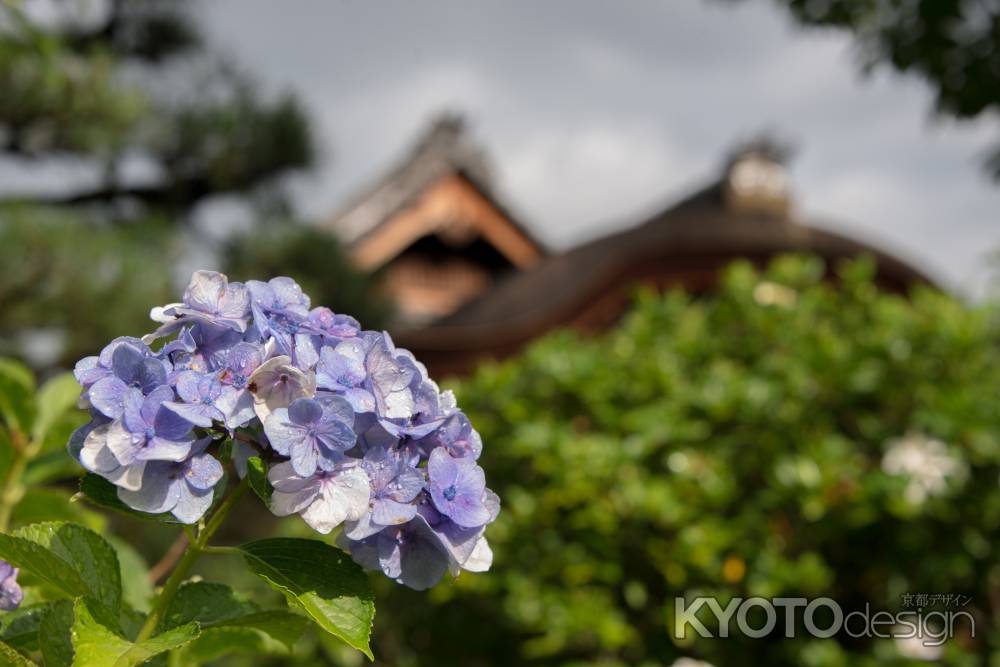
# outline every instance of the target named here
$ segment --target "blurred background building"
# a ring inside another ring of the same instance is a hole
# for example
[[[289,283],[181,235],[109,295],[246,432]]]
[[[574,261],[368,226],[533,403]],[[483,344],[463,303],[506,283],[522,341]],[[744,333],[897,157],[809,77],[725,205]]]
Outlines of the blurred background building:
[[[464,373],[484,358],[503,358],[550,330],[567,326],[594,333],[614,325],[631,304],[637,286],[705,292],[716,284],[721,270],[735,259],[748,259],[761,267],[780,253],[809,252],[823,258],[831,271],[844,259],[868,253],[876,260],[878,284],[901,293],[916,283],[933,284],[921,270],[877,246],[813,226],[799,217],[785,167],[789,152],[775,140],[766,138],[734,148],[714,181],[643,220],[624,225],[622,230],[561,252],[549,251],[532,232],[532,224],[518,219],[492,191],[487,157],[459,115],[438,116],[404,159],[343,209],[320,225],[341,240],[358,271],[380,273],[379,290],[397,306],[390,326],[400,343],[411,349],[437,373]]]

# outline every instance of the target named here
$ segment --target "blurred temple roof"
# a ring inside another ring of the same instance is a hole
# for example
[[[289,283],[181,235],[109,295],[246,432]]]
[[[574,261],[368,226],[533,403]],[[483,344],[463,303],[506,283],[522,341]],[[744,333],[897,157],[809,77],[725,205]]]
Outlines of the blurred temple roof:
[[[773,140],[762,139],[736,148],[716,181],[626,230],[586,243],[561,254],[550,254],[489,195],[482,153],[468,145],[460,120],[448,117],[438,121],[410,157],[364,197],[330,223],[350,243],[359,265],[365,268],[389,267],[386,286],[401,305],[422,292],[413,283],[424,283],[423,297],[434,301],[433,290],[462,298],[437,299],[437,308],[426,309],[431,316],[403,318],[393,329],[398,342],[414,351],[435,373],[465,372],[482,358],[499,358],[515,352],[529,341],[557,327],[569,326],[594,332],[612,326],[627,308],[638,284],[658,288],[683,287],[696,293],[712,289],[723,266],[740,257],[762,265],[780,253],[805,252],[819,255],[831,266],[841,259],[868,253],[877,261],[877,281],[884,287],[901,293],[916,283],[932,283],[923,272],[881,249],[849,237],[815,228],[796,219],[784,162],[788,151]],[[464,218],[476,218],[476,208],[454,203],[474,195],[489,204],[495,228]],[[466,229],[444,252],[427,238],[448,239],[448,228]],[[372,245],[392,246],[395,252],[372,252]],[[467,188],[443,187],[457,178]],[[404,268],[391,276],[394,261]]]
[[[358,269],[383,272],[383,286],[395,300],[401,326],[419,326],[448,315],[493,287],[508,272],[530,269],[548,254],[546,249],[509,210],[490,193],[489,172],[483,151],[469,139],[463,119],[454,115],[441,116],[402,161],[350,205],[321,224],[339,235],[346,243]]]

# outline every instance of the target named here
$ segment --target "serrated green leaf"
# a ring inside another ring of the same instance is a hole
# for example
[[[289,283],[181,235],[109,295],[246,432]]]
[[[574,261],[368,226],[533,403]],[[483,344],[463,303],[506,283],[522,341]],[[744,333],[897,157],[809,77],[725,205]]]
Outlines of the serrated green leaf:
[[[267,469],[264,463],[260,457],[252,457],[247,460],[247,477],[250,487],[259,498],[264,501],[266,506],[270,506],[271,497],[273,493],[273,487],[267,477]]]
[[[43,441],[51,428],[68,412],[76,409],[76,403],[81,391],[80,387],[72,373],[64,373],[50,379],[41,386],[36,397],[36,414],[31,433],[32,439],[36,441]]]
[[[73,649],[71,637],[71,632],[74,621],[73,601],[63,600],[52,604],[41,621],[38,635],[39,645],[44,661],[45,667],[70,667],[73,659]]]
[[[179,663],[198,665],[227,653],[236,652],[268,654],[288,653],[303,631],[309,619],[286,610],[260,611],[256,604],[243,599],[226,585],[207,582],[187,582],[181,586],[164,617],[163,628],[170,629],[191,622],[198,622],[203,634],[184,650]]]
[[[71,501],[71,494],[61,489],[38,487],[28,488],[24,496],[15,507],[11,519],[12,525],[16,527],[47,521],[60,521],[78,523],[98,532],[103,532],[107,524],[107,519],[103,516]]]
[[[199,628],[195,622],[165,632],[142,642],[134,643],[126,639],[116,630],[109,627],[107,622],[102,622],[100,612],[93,607],[90,601],[82,599],[75,604],[75,619],[72,632],[72,641],[75,655],[73,662],[73,667],[133,667],[166,651],[178,649],[199,636]]]
[[[105,479],[93,473],[87,473],[81,478],[79,487],[86,500],[98,506],[129,516],[170,524],[181,524],[178,520],[168,513],[160,514],[151,514],[134,510],[123,503],[117,496],[117,488]]]
[[[177,657],[179,665],[203,665],[224,655],[235,653],[245,653],[253,655],[288,655],[310,621],[305,617],[283,610],[261,612],[203,627],[201,636],[182,649]]]
[[[0,640],[19,650],[29,651],[36,650],[38,646],[38,630],[42,619],[51,607],[51,603],[30,604],[11,611],[0,613]]]
[[[19,653],[12,647],[4,642],[0,641],[0,661],[6,667],[37,667],[36,663],[30,660]]]
[[[75,524],[59,522],[48,522],[24,527],[10,535],[0,534],[0,557],[27,571],[47,584],[74,597],[90,595],[111,611],[118,612],[121,600],[121,585],[119,565],[114,549],[100,536],[87,528]]]
[[[253,542],[239,547],[251,571],[263,579],[273,588],[284,594],[289,605],[303,611],[319,626],[365,654],[370,659],[374,659],[369,644],[370,636],[375,610],[373,596],[367,576],[345,553],[325,543],[314,540],[291,538],[274,538]]]
[[[0,358],[0,418],[13,429],[17,430],[27,435],[34,420],[35,405],[34,400],[35,381],[32,372],[23,364],[10,358]]]
[[[241,598],[230,587],[223,584],[200,581],[183,583],[164,615],[163,624],[164,629],[171,629],[197,620],[203,627],[209,624],[237,618],[259,611],[257,605]]]

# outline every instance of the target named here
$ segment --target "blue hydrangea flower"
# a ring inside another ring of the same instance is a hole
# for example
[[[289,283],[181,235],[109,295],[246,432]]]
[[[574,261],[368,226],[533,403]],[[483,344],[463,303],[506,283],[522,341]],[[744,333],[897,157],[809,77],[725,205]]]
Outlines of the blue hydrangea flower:
[[[468,457],[476,461],[482,452],[482,439],[472,426],[465,414],[458,412],[445,419],[439,428],[428,435],[420,444],[428,453],[439,447],[444,448],[451,457],[458,458]]]
[[[358,339],[349,339],[340,343],[335,347],[323,347],[316,370],[317,387],[333,391],[342,396],[349,402],[357,413],[372,412],[376,409],[375,399],[371,392],[364,388],[367,378],[365,367],[366,352],[364,343]]]
[[[245,425],[255,418],[253,394],[250,390],[251,378],[253,374],[262,363],[262,358],[265,351],[258,345],[242,342],[229,349],[226,361],[217,376],[223,387],[222,393],[215,405],[222,411],[225,417],[224,421],[230,429]]]
[[[222,479],[223,469],[220,463],[204,450],[207,440],[200,443],[193,455],[182,461],[152,461],[145,464],[141,485],[135,490],[118,488],[118,497],[126,504],[136,510],[157,514],[169,512],[182,522],[188,525],[197,522],[211,506],[213,499],[213,488]]]
[[[23,599],[23,592],[16,580],[19,570],[6,561],[0,560],[0,610],[7,611],[11,611],[17,608],[21,603]]]
[[[338,537],[338,545],[350,552],[352,558],[368,570],[381,570],[387,577],[416,590],[424,590],[436,584],[449,569],[449,557],[439,539],[426,523],[418,518],[400,526],[393,526],[360,541],[351,541],[343,532]]]
[[[117,486],[132,489],[138,489],[141,483],[145,461],[136,461],[128,465],[121,464],[108,445],[108,437],[112,424],[101,416],[100,420],[96,419],[76,431],[72,437],[69,445],[71,453],[76,452],[75,456],[84,468],[103,477]]]
[[[195,271],[184,293],[182,302],[155,308],[150,313],[152,320],[164,323],[157,331],[144,338],[147,342],[171,333],[186,324],[197,322],[234,330],[241,333],[246,331],[250,305],[250,295],[245,285],[237,282],[230,283],[225,275],[212,271]]]
[[[435,509],[432,502],[422,502],[418,507],[419,518],[428,524],[438,538],[449,557],[449,568],[455,575],[459,570],[476,571],[486,571],[492,562],[492,553],[484,536],[485,525],[471,528],[459,525]],[[492,522],[499,513],[500,506],[499,498],[487,488],[484,497],[484,503],[489,514],[488,523]]]
[[[264,429],[272,448],[280,454],[291,457],[291,464],[297,474],[304,477],[311,476],[318,469],[330,471],[343,460],[343,453],[353,447],[357,437],[353,429],[354,413],[349,403],[340,397],[333,397],[324,403],[313,399],[301,398],[294,401],[286,408],[278,408],[265,420]]]
[[[360,540],[380,531],[387,526],[398,525],[413,519],[417,512],[416,499],[424,488],[425,482],[423,474],[395,449],[380,446],[367,450],[361,464],[369,477],[371,488],[369,507],[364,516],[346,528],[345,532],[351,539]]]
[[[249,387],[254,396],[254,410],[263,423],[273,411],[279,408],[286,408],[296,399],[315,396],[316,384],[315,373],[307,373],[294,366],[288,356],[280,355],[266,361],[251,374]]]
[[[363,468],[353,459],[347,459],[327,470],[320,470],[310,475],[300,475],[290,462],[279,463],[269,470],[268,477],[274,489],[271,499],[271,511],[278,516],[298,514],[317,532],[327,534],[345,521],[356,521],[368,511],[370,490],[368,477]]]
[[[149,348],[140,339],[131,337],[120,337],[115,339],[104,348],[98,356],[88,356],[78,362],[74,368],[74,374],[78,382],[86,389],[101,379],[113,375],[112,367],[114,351],[120,346],[127,345],[135,348],[147,357],[150,353]]]
[[[355,337],[359,335],[361,331],[360,325],[356,319],[347,315],[337,314],[325,307],[315,307],[308,313],[307,324],[313,332],[337,339]]]
[[[175,388],[182,402],[174,401],[165,402],[163,406],[172,411],[193,425],[208,428],[212,426],[213,421],[225,421],[225,416],[216,404],[223,392],[223,385],[214,374],[203,374],[192,371],[185,371],[177,376]]]
[[[258,307],[265,311],[295,313],[304,317],[308,315],[310,304],[310,299],[293,279],[286,277],[278,277],[266,282],[253,280],[247,281],[246,285],[250,293],[253,305]]]
[[[123,415],[125,395],[132,390],[138,390],[145,395],[166,382],[167,373],[162,361],[146,354],[130,344],[121,344],[116,347],[112,355],[110,373],[92,385],[87,394],[91,404],[103,414],[114,419]]]
[[[444,447],[439,447],[431,452],[427,467],[429,483],[428,491],[436,509],[460,526],[467,527],[479,527],[488,522],[490,518],[488,510],[484,502],[485,486],[485,474],[471,457],[456,458],[451,456]]]
[[[135,389],[126,394],[123,418],[112,423],[107,434],[107,446],[120,464],[126,466],[138,461],[164,460],[169,461],[181,461],[190,455],[195,440],[190,421],[179,415],[165,404],[175,400],[174,392],[170,387],[162,386],[152,391],[147,397]]]
[[[171,512],[186,523],[196,521],[209,507],[223,468],[206,449],[215,445],[203,431],[223,425],[233,434],[237,429],[258,443],[233,442],[232,459],[239,475],[246,475],[246,458],[257,453],[272,462],[268,475],[275,487],[271,509],[277,515],[299,514],[316,530],[325,534],[345,522],[341,543],[357,561],[413,588],[427,588],[448,572],[488,570],[493,557],[483,532],[499,512],[499,500],[485,485],[485,475],[476,462],[484,444],[450,392],[442,392],[413,354],[395,346],[388,333],[362,330],[357,320],[322,307],[311,308],[310,298],[289,278],[237,283],[216,272],[198,271],[192,277],[181,302],[153,309],[150,316],[163,326],[143,338],[116,338],[97,356],[81,360],[74,370],[83,390],[80,404],[91,409],[91,422],[74,432],[67,447],[86,469],[114,483],[123,502],[146,512]],[[157,352],[150,349],[150,341],[170,335]]]
[[[413,415],[414,401],[410,386],[417,371],[406,358],[397,356],[395,348],[388,333],[374,336],[365,360],[365,369],[368,376],[368,387],[375,398],[377,412],[382,419],[408,419]]]

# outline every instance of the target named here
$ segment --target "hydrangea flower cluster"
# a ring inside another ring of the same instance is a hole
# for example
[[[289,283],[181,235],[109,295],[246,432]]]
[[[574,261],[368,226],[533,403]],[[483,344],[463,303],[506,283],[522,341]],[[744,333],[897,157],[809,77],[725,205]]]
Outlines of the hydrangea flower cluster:
[[[4,560],[0,560],[0,610],[5,611],[10,611],[15,609],[19,606],[23,599],[23,592],[16,580],[19,570]]]
[[[298,514],[315,530],[325,534],[344,524],[337,542],[358,562],[416,590],[431,587],[448,571],[485,571],[493,556],[483,533],[499,512],[499,498],[485,486],[484,470],[477,463],[483,443],[449,391],[443,393],[409,351],[395,347],[388,333],[362,330],[355,319],[310,304],[309,298],[291,278],[236,283],[221,273],[195,272],[181,301],[151,310],[159,329],[141,339],[124,337],[112,341],[99,355],[79,361],[74,372],[83,389],[80,402],[91,411],[92,420],[73,435],[69,449],[85,468],[115,484],[119,498],[134,510],[171,514],[184,523],[196,523],[211,506],[224,475],[216,444],[231,437],[237,474],[246,475],[246,460],[256,455],[266,462],[273,491],[270,509],[278,516]]]

